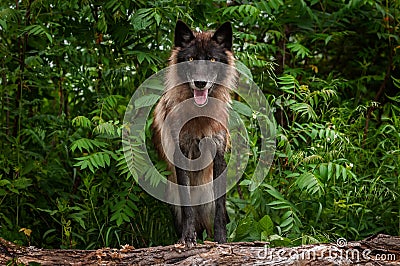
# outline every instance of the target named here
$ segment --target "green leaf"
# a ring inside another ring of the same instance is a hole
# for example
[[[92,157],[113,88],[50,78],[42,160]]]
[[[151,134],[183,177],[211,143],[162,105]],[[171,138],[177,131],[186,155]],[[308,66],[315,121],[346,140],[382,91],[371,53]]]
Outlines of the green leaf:
[[[51,44],[53,41],[53,39],[51,35],[48,31],[47,29],[40,25],[31,25],[26,27],[25,27],[24,31],[29,33],[29,34],[37,36],[44,35],[47,37]]]
[[[4,20],[0,19],[0,25],[3,31],[7,31],[7,22]]]
[[[269,215],[265,215],[259,222],[259,224],[261,228],[267,235],[271,235],[273,232],[273,230],[274,226],[272,221]]]
[[[148,94],[150,95],[146,95],[139,97],[141,98],[136,99],[134,103],[136,109],[137,108],[138,108],[150,106],[154,106],[160,98],[160,96],[155,94]]]
[[[32,180],[29,178],[25,178],[21,177],[13,181],[13,186],[17,189],[25,189],[32,185]]]
[[[324,192],[324,188],[322,183],[316,175],[310,172],[306,172],[302,174],[296,179],[296,183],[302,191],[303,190],[304,190],[311,195],[318,194],[318,196],[321,196]]]
[[[12,183],[10,181],[5,179],[1,179],[0,182],[0,186],[4,186],[9,185]]]
[[[232,109],[236,112],[245,116],[250,117],[252,116],[252,109],[247,105],[241,102],[234,100],[232,102]]]
[[[84,149],[85,150],[89,152],[94,150],[94,148],[102,148],[107,147],[108,144],[105,142],[93,139],[82,138],[72,142],[70,150],[74,153],[77,148],[81,153]]]
[[[296,53],[296,56],[301,58],[303,59],[306,57],[310,57],[311,55],[311,53],[309,49],[299,43],[295,42],[297,43],[288,43],[286,47],[294,53]]]
[[[295,112],[303,116],[307,115],[308,117],[308,119],[317,120],[317,115],[314,110],[309,104],[305,103],[296,103],[289,106]]]
[[[90,128],[92,124],[90,120],[90,119],[86,118],[88,117],[82,116],[78,116],[73,119],[72,120],[72,125],[78,127]]]
[[[276,189],[269,185],[265,185],[266,188],[267,186],[267,191],[270,195],[279,200],[284,200],[284,199],[283,195],[276,190]],[[270,204],[272,204],[271,202]]]
[[[287,219],[283,221],[280,225],[280,227],[286,227],[293,224],[294,220],[293,217],[288,217]]]

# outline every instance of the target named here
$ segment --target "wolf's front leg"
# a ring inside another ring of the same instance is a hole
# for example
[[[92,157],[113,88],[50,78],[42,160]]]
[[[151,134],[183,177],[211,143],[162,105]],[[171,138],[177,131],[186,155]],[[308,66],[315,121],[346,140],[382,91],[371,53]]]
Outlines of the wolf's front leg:
[[[192,206],[181,206],[181,212],[182,216],[181,218],[182,234],[180,237],[179,242],[186,246],[190,247],[196,244],[196,236],[195,225],[194,212]],[[175,167],[176,170],[177,182],[179,186],[179,192],[180,200],[181,204],[187,205],[191,202],[190,197],[190,182],[188,172],[178,167]]]
[[[226,201],[226,171],[224,171],[227,166],[224,157],[224,152],[218,151],[214,159],[213,170],[213,174],[214,182],[217,177],[218,181],[214,183],[214,198],[216,198],[215,202],[214,235],[214,240],[219,243],[226,243],[226,226],[227,222]],[[218,199],[218,195],[222,195]]]

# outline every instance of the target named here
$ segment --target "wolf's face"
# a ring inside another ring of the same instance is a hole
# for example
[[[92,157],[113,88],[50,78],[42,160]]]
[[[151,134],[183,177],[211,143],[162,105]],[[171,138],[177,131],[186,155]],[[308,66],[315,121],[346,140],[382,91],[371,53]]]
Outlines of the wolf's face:
[[[187,69],[180,75],[185,75],[184,79],[188,81],[189,87],[193,93],[194,101],[198,106],[206,105],[208,101],[208,96],[212,93],[215,86],[215,80],[223,78],[217,75],[224,75],[224,73],[218,70],[216,62],[228,64],[228,52],[231,53],[232,41],[232,30],[230,22],[224,24],[214,32],[193,32],[183,21],[178,21],[175,30],[175,48],[178,49],[177,58],[177,63],[186,62],[194,62],[187,65]]]

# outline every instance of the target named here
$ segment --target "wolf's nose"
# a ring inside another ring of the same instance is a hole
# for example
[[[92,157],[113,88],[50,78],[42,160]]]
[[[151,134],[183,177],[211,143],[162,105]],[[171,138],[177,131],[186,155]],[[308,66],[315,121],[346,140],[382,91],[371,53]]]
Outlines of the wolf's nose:
[[[194,83],[197,88],[204,88],[206,86],[207,82],[205,81],[195,81]]]

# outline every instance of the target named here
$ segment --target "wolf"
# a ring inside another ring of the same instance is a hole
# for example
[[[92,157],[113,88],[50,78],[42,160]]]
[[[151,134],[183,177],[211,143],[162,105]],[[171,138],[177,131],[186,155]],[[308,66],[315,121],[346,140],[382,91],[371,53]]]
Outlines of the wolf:
[[[174,197],[185,203],[173,207],[175,223],[180,243],[186,246],[192,246],[196,244],[197,236],[202,237],[205,229],[208,237],[219,243],[226,243],[226,227],[228,220],[226,208],[226,170],[227,165],[224,157],[229,148],[230,137],[228,127],[229,109],[231,101],[231,91],[237,82],[237,75],[233,67],[235,63],[232,48],[232,26],[228,21],[214,31],[194,32],[183,22],[178,20],[175,27],[174,44],[169,61],[169,66],[176,66],[188,63],[183,68],[167,71],[164,92],[154,110],[154,118],[152,126],[154,144],[160,156],[167,161],[168,169],[172,174],[168,177],[169,181],[179,185],[179,191],[167,191]],[[185,159],[194,161],[204,154],[214,154],[210,161],[200,169],[193,167],[182,167],[179,163],[179,153],[183,154]],[[222,178],[218,186],[214,184],[202,193],[191,192],[190,186],[198,186],[209,184],[218,177]],[[211,202],[194,206],[186,202],[193,203],[197,197],[213,196]],[[173,155],[168,157],[166,149],[170,143],[173,147]],[[225,69],[217,69],[215,65],[224,65],[232,67]],[[182,117],[190,113],[193,118],[186,121]],[[211,146],[203,145],[207,141]],[[191,66],[189,62],[198,63]],[[215,118],[207,117],[206,113]]]

